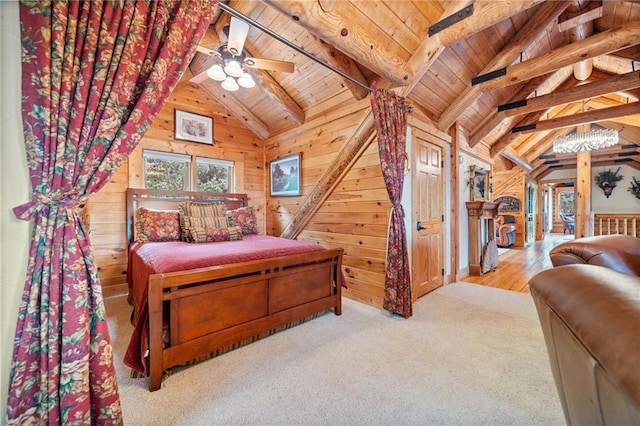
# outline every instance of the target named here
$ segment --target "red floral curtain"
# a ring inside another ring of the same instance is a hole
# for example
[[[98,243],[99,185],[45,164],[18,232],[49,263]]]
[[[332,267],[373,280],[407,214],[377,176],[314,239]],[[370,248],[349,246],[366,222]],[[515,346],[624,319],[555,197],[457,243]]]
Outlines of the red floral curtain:
[[[385,290],[383,308],[391,312],[407,318],[412,315],[412,298],[406,234],[404,223],[405,214],[401,202],[406,157],[406,149],[407,107],[403,98],[390,91],[373,88],[371,102],[377,135],[382,171],[388,194],[392,207],[388,233],[385,279]]]
[[[97,270],[93,260],[88,231],[79,219],[78,208],[90,195],[100,190],[138,143],[180,79],[211,19],[215,3],[207,0],[175,1],[22,1],[20,7],[22,62],[23,124],[32,190],[31,201],[14,209],[18,218],[34,221],[26,281],[18,318],[7,406],[8,424],[122,424],[122,419],[110,340]]]

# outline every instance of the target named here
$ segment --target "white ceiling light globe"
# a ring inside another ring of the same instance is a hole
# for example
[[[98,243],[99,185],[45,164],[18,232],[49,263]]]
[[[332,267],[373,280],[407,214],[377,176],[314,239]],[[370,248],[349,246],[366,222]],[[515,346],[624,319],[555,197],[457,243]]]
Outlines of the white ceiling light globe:
[[[240,88],[234,78],[230,77],[227,77],[221,84],[222,88],[228,91],[232,92],[236,91]]]
[[[224,81],[227,77],[222,68],[219,64],[214,64],[212,67],[207,70],[207,75],[212,79],[216,81]]]
[[[224,71],[227,75],[238,78],[242,76],[243,72],[242,68],[239,62],[235,60],[230,60],[225,66]]]
[[[241,87],[246,88],[251,88],[255,87],[256,84],[251,75],[245,72],[244,72],[237,82]]]

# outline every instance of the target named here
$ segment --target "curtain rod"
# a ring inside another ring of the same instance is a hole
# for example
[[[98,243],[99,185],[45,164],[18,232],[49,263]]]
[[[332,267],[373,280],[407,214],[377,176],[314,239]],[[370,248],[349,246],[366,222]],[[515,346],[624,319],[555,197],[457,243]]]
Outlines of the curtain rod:
[[[219,1],[218,7],[224,11],[237,18],[242,20],[281,42],[312,60],[347,79],[361,87],[371,92],[372,90],[370,87],[349,75],[329,64],[325,62],[279,35],[257,22],[237,11],[226,4]]]

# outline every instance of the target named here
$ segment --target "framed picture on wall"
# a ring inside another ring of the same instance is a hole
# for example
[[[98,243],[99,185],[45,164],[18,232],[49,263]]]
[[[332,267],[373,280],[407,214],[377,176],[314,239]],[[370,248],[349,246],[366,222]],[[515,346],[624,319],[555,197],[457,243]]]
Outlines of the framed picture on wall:
[[[213,118],[211,117],[175,109],[174,135],[175,139],[193,142],[202,143],[213,145]]]
[[[470,165],[470,180],[469,178],[471,201],[490,201],[491,197],[490,190],[491,192],[490,181],[491,177],[490,172],[475,165]]]
[[[269,168],[270,184],[270,196],[297,196],[301,195],[301,172],[300,168],[301,162],[301,153],[294,154],[279,158],[270,162]]]

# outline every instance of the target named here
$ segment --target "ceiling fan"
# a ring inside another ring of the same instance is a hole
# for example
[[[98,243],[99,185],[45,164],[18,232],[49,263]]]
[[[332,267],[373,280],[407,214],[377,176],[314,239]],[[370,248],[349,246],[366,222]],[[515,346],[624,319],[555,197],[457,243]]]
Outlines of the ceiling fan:
[[[198,51],[216,58],[216,62],[207,70],[191,78],[190,82],[199,83],[209,78],[221,82],[222,87],[228,91],[236,91],[241,87],[250,88],[255,86],[254,80],[244,67],[292,73],[295,69],[294,63],[290,62],[268,59],[249,57],[244,53],[244,46],[249,29],[249,24],[235,17],[231,17],[230,25],[224,29],[228,36],[228,42],[214,50],[198,46]]]

